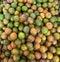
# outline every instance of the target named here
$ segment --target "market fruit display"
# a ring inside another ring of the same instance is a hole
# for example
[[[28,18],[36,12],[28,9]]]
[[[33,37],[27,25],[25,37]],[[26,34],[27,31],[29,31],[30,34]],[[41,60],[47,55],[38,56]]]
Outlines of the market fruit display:
[[[60,14],[59,1],[57,0],[3,0],[3,1],[1,0],[0,5],[0,62],[60,62]]]

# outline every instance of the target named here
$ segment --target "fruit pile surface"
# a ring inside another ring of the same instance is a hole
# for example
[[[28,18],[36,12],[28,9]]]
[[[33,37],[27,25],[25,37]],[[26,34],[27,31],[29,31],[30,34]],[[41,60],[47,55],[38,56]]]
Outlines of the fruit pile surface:
[[[3,0],[3,4],[1,1],[0,6],[0,62],[60,62],[60,19],[59,12],[60,12],[59,8],[59,4],[58,0],[7,0],[5,1]]]

